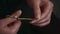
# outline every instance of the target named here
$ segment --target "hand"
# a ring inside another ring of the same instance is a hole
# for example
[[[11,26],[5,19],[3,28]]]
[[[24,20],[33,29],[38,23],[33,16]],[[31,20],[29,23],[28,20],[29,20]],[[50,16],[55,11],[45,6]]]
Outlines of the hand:
[[[33,7],[35,19],[33,19],[30,23],[37,26],[42,27],[48,25],[50,23],[52,11],[53,9],[53,5],[51,1],[49,0],[27,0],[28,4],[32,9]]]
[[[16,34],[18,31],[21,25],[21,21],[16,19],[16,18],[7,17],[3,19],[0,19],[0,34]],[[21,11],[20,10],[18,11],[11,15],[11,16],[15,16],[19,17],[21,15]]]

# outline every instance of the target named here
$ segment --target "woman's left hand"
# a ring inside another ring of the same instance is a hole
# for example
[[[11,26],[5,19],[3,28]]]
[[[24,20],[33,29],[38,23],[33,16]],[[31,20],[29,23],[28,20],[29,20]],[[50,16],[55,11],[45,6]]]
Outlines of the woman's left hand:
[[[29,6],[32,8],[33,8],[34,12],[35,19],[33,19],[30,23],[37,26],[42,27],[48,25],[50,23],[52,11],[53,9],[53,3],[49,0],[29,0],[27,1]]]

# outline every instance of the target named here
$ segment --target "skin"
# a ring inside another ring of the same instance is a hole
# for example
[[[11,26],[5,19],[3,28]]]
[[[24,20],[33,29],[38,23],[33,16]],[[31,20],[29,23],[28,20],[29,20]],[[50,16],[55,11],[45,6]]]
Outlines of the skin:
[[[30,23],[33,25],[41,27],[48,25],[50,23],[52,11],[53,9],[53,3],[49,0],[27,0],[28,5],[32,8],[33,8],[34,12],[34,13],[35,18],[34,16],[35,20],[34,18]],[[42,9],[42,10],[41,11],[41,9]]]
[[[34,11],[34,15],[35,17],[30,23],[33,25],[41,27],[48,25],[50,23],[52,10],[53,10],[53,6],[52,2],[49,1],[51,0],[27,0],[28,5],[32,8],[33,8]],[[8,17],[7,17],[3,19],[0,19],[0,34],[16,34],[18,31],[21,25],[21,20],[18,20],[14,18]],[[18,18],[21,14],[22,13],[20,9],[19,11],[17,11],[11,15],[9,16],[18,16]],[[42,7],[43,10],[41,10]],[[40,7],[41,7],[41,8],[40,9]]]
[[[21,25],[21,21],[14,18],[8,17],[7,17],[3,19],[0,19],[0,34],[16,34],[18,31]],[[21,14],[21,10],[20,10],[16,12],[11,15],[12,16],[18,16],[18,18]]]

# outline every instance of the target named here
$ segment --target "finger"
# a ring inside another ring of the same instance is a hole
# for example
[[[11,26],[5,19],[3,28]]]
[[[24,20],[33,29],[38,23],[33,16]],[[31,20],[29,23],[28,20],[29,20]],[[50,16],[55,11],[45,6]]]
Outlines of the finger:
[[[49,14],[49,12],[51,9],[52,7],[53,9],[53,4],[50,2],[46,3],[43,7],[44,7],[43,12],[41,18],[42,19],[44,19],[45,16]]]
[[[19,10],[13,14],[11,14],[11,16],[15,16],[19,17],[22,13],[22,12],[23,11]]]
[[[51,16],[53,9],[52,7],[49,12],[44,18],[44,19],[39,20],[38,23],[41,23],[49,20]]]
[[[51,19],[51,15],[53,10],[53,6],[52,9],[51,7],[49,12],[45,17],[45,18],[38,21],[38,23],[36,21],[36,24],[41,24],[39,25],[41,26],[45,26],[49,24]]]
[[[50,22],[50,18],[49,20],[43,23],[34,23],[33,25],[41,27],[48,25]]]
[[[34,16],[35,18],[39,18],[40,20],[41,12],[40,7],[40,3],[36,2],[33,8],[34,12]]]
[[[41,8],[37,9],[34,11],[34,15],[35,19],[34,19],[29,23],[33,23],[39,20],[40,20],[41,13],[40,9]]]
[[[19,29],[21,25],[21,21],[19,20],[20,21],[15,21],[13,25],[8,28],[10,28],[12,32],[18,32]]]
[[[40,24],[39,26],[42,27],[48,25],[50,22],[50,18],[49,20],[45,22]]]
[[[33,10],[34,8],[34,15],[35,19],[34,19],[29,23],[33,23],[39,20],[41,16],[40,4],[38,5],[34,5]]]
[[[16,19],[15,18],[7,17],[5,18],[0,20],[0,25],[3,26],[7,25],[8,24],[15,21]],[[13,14],[10,16],[15,16],[19,17],[21,15],[21,11],[18,11]]]

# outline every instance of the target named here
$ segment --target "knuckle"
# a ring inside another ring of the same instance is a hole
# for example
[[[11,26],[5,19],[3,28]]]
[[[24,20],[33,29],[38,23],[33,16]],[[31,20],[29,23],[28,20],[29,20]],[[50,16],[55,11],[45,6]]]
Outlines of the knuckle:
[[[54,5],[50,0],[49,2],[50,5],[53,9]]]
[[[51,1],[51,6],[54,7],[54,5]]]
[[[52,4],[51,4],[53,8],[54,6],[53,2]]]

